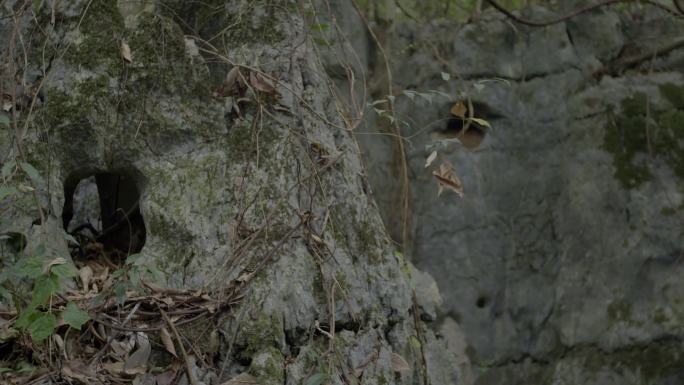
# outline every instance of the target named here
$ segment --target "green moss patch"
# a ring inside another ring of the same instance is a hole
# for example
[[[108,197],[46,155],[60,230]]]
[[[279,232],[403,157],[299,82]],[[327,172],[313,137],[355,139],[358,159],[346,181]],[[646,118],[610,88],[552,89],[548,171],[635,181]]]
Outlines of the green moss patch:
[[[284,333],[281,321],[274,316],[269,316],[261,314],[257,319],[245,322],[236,342],[240,349],[239,352],[240,357],[244,359],[252,359],[255,354],[267,351],[279,351],[284,340]]]
[[[277,384],[282,384],[285,377],[284,368],[284,357],[281,352],[274,348],[270,348],[259,356],[258,359],[253,359],[248,372],[258,379],[260,384],[268,385]]]
[[[684,357],[681,350],[681,342],[670,340],[662,340],[660,341],[655,341],[645,346],[638,346],[620,349],[609,354],[599,350],[585,353],[585,359],[588,365],[587,369],[592,372],[598,373],[608,367],[616,371],[621,371],[620,368],[627,368],[640,373],[643,384],[653,384],[678,374],[684,364]]]
[[[615,171],[614,176],[626,188],[635,188],[651,180],[652,176],[650,169],[653,160],[659,159],[664,161],[679,178],[684,178],[684,87],[667,84],[660,87],[660,91],[664,98],[670,102],[671,106],[665,108],[652,105],[645,94],[637,93],[621,102],[621,112],[611,120],[606,128],[603,145],[606,150],[612,154]]]
[[[607,314],[610,319],[614,321],[626,321],[630,319],[632,314],[632,307],[630,303],[624,300],[618,300],[611,302],[607,308]]]
[[[124,34],[124,21],[118,9],[117,2],[108,0],[95,0],[90,4],[81,21],[80,17],[73,17],[72,23],[78,26],[83,38],[67,51],[64,59],[71,64],[90,69],[94,69],[103,64],[107,68],[122,69],[122,60],[120,54],[120,44]]]

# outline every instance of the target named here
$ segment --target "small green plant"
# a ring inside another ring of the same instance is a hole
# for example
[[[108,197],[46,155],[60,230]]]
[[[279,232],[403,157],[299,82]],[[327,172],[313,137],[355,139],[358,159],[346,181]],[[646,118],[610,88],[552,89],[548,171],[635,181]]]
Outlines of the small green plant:
[[[63,257],[58,256],[46,251],[45,247],[38,247],[39,251],[29,258],[23,258],[12,270],[11,277],[16,281],[28,282],[32,286],[30,303],[19,311],[19,316],[14,325],[16,329],[28,332],[34,342],[40,342],[49,337],[59,325],[57,315],[61,315],[63,323],[79,330],[82,325],[90,319],[87,313],[79,308],[74,302],[67,302],[63,309],[55,308],[53,304],[64,301],[60,297],[74,280],[71,279],[78,275],[74,264]],[[26,301],[15,291],[11,293],[16,307]],[[3,283],[7,283],[10,277],[6,275],[2,278]]]
[[[331,362],[326,358],[326,354],[323,353],[315,349],[307,352],[308,357],[312,362],[316,364],[315,371],[306,379],[305,385],[322,385],[326,383],[331,379],[330,372],[331,367],[330,366]]]
[[[91,318],[84,308],[87,304],[68,301],[65,293],[76,288],[75,278],[79,277],[79,271],[73,262],[66,248],[54,247],[55,240],[41,233],[33,236],[46,239],[28,239],[24,233],[6,232],[0,235],[0,240],[5,246],[2,257],[5,267],[0,273],[0,298],[4,303],[13,304],[18,316],[2,333],[0,337],[3,341],[13,340],[19,332],[27,333],[35,343],[40,343],[55,333],[58,328],[65,325],[78,330]],[[1,166],[0,202],[10,207],[26,193],[34,193],[46,185],[45,181],[36,168],[28,163],[10,158]],[[144,256],[140,254],[128,256],[125,265],[111,274],[114,283],[108,290],[104,290],[94,299],[108,298],[113,294],[119,304],[126,300],[126,292],[139,286],[141,279],[148,277],[160,283],[164,277],[160,271],[143,262]],[[63,231],[62,237],[66,242],[78,244],[77,239]],[[29,251],[23,250],[29,241],[34,245]]]
[[[112,288],[118,304],[123,304],[127,297],[126,292],[139,288],[143,279],[148,279],[155,282],[163,282],[164,276],[162,272],[155,267],[146,262],[147,257],[143,254],[133,254],[128,256],[123,267],[114,271],[111,276],[116,282]]]

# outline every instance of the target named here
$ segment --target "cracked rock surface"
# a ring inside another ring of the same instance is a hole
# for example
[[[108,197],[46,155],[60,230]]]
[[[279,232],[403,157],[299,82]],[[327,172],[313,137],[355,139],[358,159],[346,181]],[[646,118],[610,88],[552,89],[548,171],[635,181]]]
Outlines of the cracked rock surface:
[[[410,167],[414,263],[435,278],[444,302],[440,319],[443,330],[463,334],[477,384],[674,384],[684,380],[681,361],[684,313],[684,215],[684,52],[681,48],[653,56],[651,60],[612,72],[613,64],[677,43],[684,33],[684,23],[659,10],[644,8],[632,14],[603,9],[547,28],[529,28],[512,23],[496,13],[486,12],[478,22],[462,25],[446,22],[396,25],[392,49],[397,89],[440,90],[455,98],[431,103],[397,96],[398,117],[411,123],[404,136],[414,135],[407,154]],[[442,129],[451,105],[460,93],[496,112],[482,144],[473,152],[454,144],[434,147],[434,131]],[[394,209],[390,155],[391,137],[359,136],[369,167],[375,197],[387,217]],[[434,148],[454,165],[466,191],[463,199],[445,193],[437,199],[437,186],[424,162]],[[523,12],[527,18],[545,19],[550,12],[534,7]],[[450,72],[453,78],[445,82],[439,73]]]
[[[34,193],[47,219],[35,222],[36,206],[31,194],[20,195],[12,206],[3,207],[0,233],[26,233],[31,251],[45,233],[62,256],[69,257],[59,220],[65,208],[65,185],[95,176],[119,175],[129,182],[146,231],[141,260],[162,270],[170,287],[209,291],[217,295],[237,285],[246,286],[240,305],[180,328],[203,358],[187,364],[201,383],[225,383],[228,379],[249,374],[261,384],[302,384],[321,373],[333,384],[349,383],[351,377],[358,384],[412,384],[429,380],[434,384],[459,383],[462,371],[451,369],[450,362],[462,362],[444,338],[427,329],[415,309],[408,271],[419,272],[396,254],[384,231],[378,209],[364,190],[365,182],[358,148],[336,110],[295,1],[140,2],[80,1],[56,2],[36,15],[27,12],[19,22],[21,33],[43,39],[27,40],[26,74],[50,72],[41,85],[46,101],[30,115],[22,142],[26,157],[48,182]],[[420,307],[433,320],[440,297],[430,276],[420,274]],[[219,89],[228,72],[237,66],[246,79],[233,100]],[[0,145],[5,155],[14,146],[9,130],[3,125]],[[77,189],[74,205],[105,184]],[[9,266],[22,256],[19,252],[3,256],[2,263]],[[1,31],[10,31],[12,17],[1,18]],[[50,23],[46,37],[33,23]],[[87,222],[90,213],[75,210],[75,217]],[[1,4],[8,13],[15,1]],[[25,75],[30,83],[41,79]]]

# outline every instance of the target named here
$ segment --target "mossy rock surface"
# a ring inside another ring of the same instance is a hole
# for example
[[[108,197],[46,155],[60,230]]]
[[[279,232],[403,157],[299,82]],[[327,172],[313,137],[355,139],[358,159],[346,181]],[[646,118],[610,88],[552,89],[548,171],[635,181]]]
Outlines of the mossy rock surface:
[[[677,86],[673,84],[660,85],[660,93],[670,104],[664,107],[656,105],[643,93],[637,93],[621,102],[620,110],[615,114],[606,129],[604,139],[604,148],[612,154],[615,171],[615,176],[625,188],[635,188],[644,183],[652,180],[651,168],[655,160],[662,160],[678,178],[684,179],[684,86]]]

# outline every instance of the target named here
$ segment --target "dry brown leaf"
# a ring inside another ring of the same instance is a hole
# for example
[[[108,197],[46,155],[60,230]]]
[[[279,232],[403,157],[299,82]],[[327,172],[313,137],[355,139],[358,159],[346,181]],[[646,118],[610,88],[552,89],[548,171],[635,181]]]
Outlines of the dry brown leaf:
[[[47,274],[52,266],[65,264],[67,263],[66,259],[61,257],[57,257],[50,261],[45,264],[43,268],[43,274]]]
[[[445,187],[457,193],[461,198],[464,195],[462,183],[456,175],[453,167],[447,160],[441,164],[438,170],[433,171],[433,175],[437,179],[438,183],[438,196],[440,196],[443,191]]]
[[[178,358],[175,348],[172,337],[166,327],[162,327],[160,331],[161,339],[162,342],[166,350],[174,356]]]
[[[253,274],[254,273],[242,273],[237,279],[238,282],[246,282],[250,280],[252,278]]]
[[[147,335],[143,333],[137,333],[137,341],[138,349],[124,362],[124,371],[130,375],[143,373],[146,371],[147,365],[151,352],[151,346]]]
[[[143,284],[155,293],[164,293],[164,289],[153,282],[151,282],[143,281]]]
[[[172,384],[174,379],[176,375],[176,372],[172,371],[169,370],[157,375],[156,375],[155,379],[157,385],[168,385]]]
[[[456,102],[452,107],[451,106],[450,113],[460,118],[465,119],[465,115],[467,111],[467,109],[464,103],[459,101],[460,102]]]
[[[89,285],[94,273],[92,268],[90,266],[86,265],[79,270],[79,276],[81,280],[85,292],[89,291]]]
[[[429,167],[436,158],[437,156],[437,151],[433,151],[428,157],[426,160],[425,168]]]
[[[98,333],[103,337],[110,337],[110,333],[109,335],[103,324],[99,323],[97,325]],[[114,331],[110,329],[111,332],[114,333]],[[105,340],[108,338],[104,338]],[[112,338],[114,338],[113,336]]]
[[[228,381],[221,384],[222,385],[258,385],[256,378],[249,374],[245,372],[235,377]]]
[[[398,372],[404,372],[411,371],[411,369],[409,365],[404,358],[400,355],[396,353],[392,352],[391,355],[391,366],[393,371]]]
[[[263,92],[268,93],[275,93],[275,88],[272,81],[265,76],[259,72],[251,71],[250,74],[250,84],[256,89]]]
[[[114,354],[119,357],[122,358],[128,357],[135,346],[135,338],[132,338],[121,341],[115,340],[111,342],[110,346]]]
[[[196,44],[194,39],[191,39],[186,37],[184,40],[186,52],[189,56],[199,56],[199,49]]]
[[[311,239],[315,242],[320,245],[324,244],[323,238],[322,240],[319,236],[318,236],[312,232],[311,234],[310,232]]]
[[[60,335],[58,334],[53,334],[52,338],[55,343],[59,348],[60,350],[64,349],[64,341]]]
[[[85,384],[91,384],[95,374],[94,370],[81,361],[75,360],[65,362],[62,368],[62,375],[71,379],[77,380]]]
[[[132,56],[130,46],[124,41],[121,42],[120,51],[121,55],[124,60],[128,63],[132,63]]]
[[[240,73],[238,66],[234,66],[227,74],[223,86],[225,94],[229,94],[237,87]]]
[[[102,366],[103,369],[113,374],[118,375],[124,374],[124,363],[119,361],[120,362],[113,362],[103,363]]]
[[[153,374],[149,373],[144,373],[146,374],[141,374],[136,376],[131,383],[131,385],[151,385],[156,384],[156,378]]]

